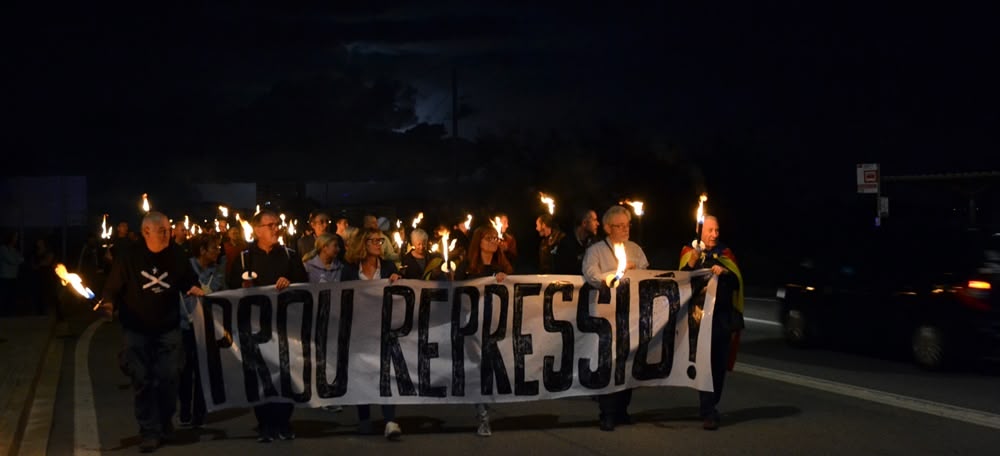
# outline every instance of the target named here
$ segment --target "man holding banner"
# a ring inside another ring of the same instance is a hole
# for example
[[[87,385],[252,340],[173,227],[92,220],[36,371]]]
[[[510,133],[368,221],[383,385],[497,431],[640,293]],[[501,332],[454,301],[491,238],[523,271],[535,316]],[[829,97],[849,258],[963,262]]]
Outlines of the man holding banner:
[[[283,290],[293,283],[308,283],[308,275],[305,270],[300,255],[293,250],[279,244],[278,240],[279,216],[271,210],[262,210],[251,219],[255,242],[237,258],[232,261],[237,262],[227,280],[229,288],[235,289],[273,285],[279,291]],[[295,435],[290,426],[290,421],[295,405],[289,402],[271,402],[255,406],[254,410],[258,423],[258,443],[268,443],[277,438],[283,440],[293,440]]]
[[[172,438],[172,421],[178,398],[178,386],[184,354],[180,326],[180,301],[182,293],[197,296],[204,295],[194,271],[175,245],[171,243],[169,220],[163,213],[151,212],[144,216],[141,227],[144,243],[130,244],[114,256],[112,269],[105,286],[99,310],[105,318],[110,318],[117,306],[124,337],[124,354],[134,393],[135,415],[140,428],[141,440],[138,448],[143,452],[153,452],[162,444],[162,440]]]
[[[586,281],[594,288],[609,287],[606,278],[615,274],[619,260],[612,245],[623,244],[626,254],[626,270],[639,269],[648,269],[649,263],[641,247],[637,244],[629,240],[631,214],[629,210],[621,205],[611,206],[604,214],[602,221],[607,237],[602,241],[593,244],[585,251],[582,273]],[[631,424],[631,418],[628,409],[632,394],[632,389],[625,390],[598,396],[600,428],[603,431],[613,431],[617,424]]]
[[[733,253],[729,248],[718,242],[719,234],[719,225],[717,217],[706,215],[701,232],[701,240],[705,250],[688,246],[682,247],[680,270],[710,269],[718,279],[718,290],[715,303],[715,314],[712,320],[711,367],[714,392],[699,391],[699,412],[704,421],[702,426],[706,430],[715,430],[719,428],[720,416],[716,407],[720,401],[727,368],[731,370],[739,340],[740,332],[743,328],[743,296],[742,277]]]

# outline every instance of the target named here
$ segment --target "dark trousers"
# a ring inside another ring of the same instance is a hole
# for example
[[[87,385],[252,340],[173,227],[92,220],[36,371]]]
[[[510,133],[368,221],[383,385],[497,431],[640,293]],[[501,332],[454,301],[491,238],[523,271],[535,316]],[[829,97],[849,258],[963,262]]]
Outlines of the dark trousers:
[[[395,421],[395,413],[396,405],[381,405],[382,414],[385,421]],[[366,421],[370,420],[370,405],[358,405],[357,407],[358,417],[359,421]]]
[[[197,345],[193,329],[182,329],[183,346],[185,352],[183,369],[181,369],[179,394],[180,404],[180,415],[182,419],[188,419],[197,425],[203,424],[206,413],[206,407],[200,377],[197,354]]]
[[[632,388],[620,391],[597,396],[600,413],[599,418],[603,419],[604,417],[609,416],[619,421],[628,414],[628,407],[632,398]]]
[[[713,382],[713,392],[699,391],[699,413],[702,418],[718,418],[717,406],[720,401],[723,392],[724,382],[728,367],[728,361],[730,345],[732,334],[729,330],[729,324],[722,327],[713,327],[712,346],[710,360]]]
[[[269,403],[260,405],[254,407],[254,413],[258,423],[259,432],[263,434],[267,434],[273,437],[277,432],[290,430],[290,420],[294,410],[294,404],[288,403]]]
[[[183,361],[182,337],[179,328],[159,335],[149,335],[125,329],[124,334],[126,364],[134,392],[134,401],[135,415],[142,437],[162,438],[168,430],[176,407],[180,369]]]

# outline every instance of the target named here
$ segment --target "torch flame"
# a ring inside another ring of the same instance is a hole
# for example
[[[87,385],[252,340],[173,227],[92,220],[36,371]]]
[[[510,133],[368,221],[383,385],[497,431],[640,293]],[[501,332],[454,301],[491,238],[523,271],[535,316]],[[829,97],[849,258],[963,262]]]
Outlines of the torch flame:
[[[285,245],[284,239],[283,235],[279,235],[278,239],[278,243],[283,246]]]
[[[190,224],[188,215],[185,215],[184,217],[184,221],[183,225],[185,229],[185,230],[190,230]]]
[[[220,227],[219,220],[215,220],[214,225],[215,223],[215,231],[216,233],[220,232]]]
[[[618,265],[616,271],[616,277],[620,278],[624,275],[627,265],[627,260],[625,248],[623,243],[615,243],[614,246],[614,253],[618,260]]]
[[[613,288],[617,287],[621,279],[624,275],[627,267],[627,260],[625,248],[623,243],[615,243],[613,248],[615,256],[618,261],[618,265],[614,275],[609,275],[606,280],[609,287]]]
[[[142,198],[142,202],[141,207],[143,211],[148,213],[150,210],[150,206],[147,195],[146,193],[143,193]]]
[[[496,230],[498,234],[498,239],[502,240],[503,238],[502,226],[501,217],[497,216],[496,216],[491,223],[492,225]]]
[[[555,204],[554,199],[544,193],[540,193],[540,201],[548,206],[548,210],[550,215],[554,215],[554,210]]]
[[[449,231],[445,229],[438,231],[438,233],[441,237],[441,247],[443,254],[444,266],[450,269],[449,256],[448,254],[450,249],[448,247],[449,235]]]
[[[399,249],[402,250],[403,241],[402,237],[398,231],[394,231],[393,234],[393,238]]]
[[[468,230],[471,228],[471,222],[473,217],[472,214],[467,214],[467,218],[465,222],[464,223],[465,229]]]
[[[260,213],[260,206],[258,203],[256,206],[255,214],[254,212],[255,215],[259,213]]]
[[[284,227],[287,225],[286,221],[286,217],[284,213],[280,213],[279,216],[280,221],[281,219],[280,227]]]
[[[221,214],[224,218],[228,218],[228,208],[225,206],[221,205],[217,208],[219,208]]]
[[[621,204],[625,204],[631,206],[636,216],[641,216],[644,214],[643,207],[644,203],[640,201],[634,201],[626,200]]]
[[[113,232],[113,228],[108,228],[106,222],[108,214],[104,214],[101,226],[101,233],[100,237],[103,239],[111,239]]]
[[[63,287],[68,283],[72,285],[74,290],[79,294],[85,298],[90,299],[94,298],[95,294],[88,288],[83,285],[81,277],[77,274],[68,272],[66,268],[63,264],[60,263],[55,266],[55,272],[61,280]]]
[[[697,224],[696,228],[696,232],[700,232],[697,228],[701,226],[704,222],[704,204],[707,199],[707,193],[702,193],[699,198],[699,204],[696,215],[696,220]]]
[[[416,229],[417,227],[424,217],[424,213],[423,212],[419,212],[417,216],[413,219],[412,224],[411,224],[413,229]]]
[[[297,224],[298,220],[292,220],[292,223],[289,224],[287,228],[287,234],[290,236],[294,235],[297,231],[295,227]]]
[[[247,242],[253,242],[253,230],[251,224],[245,220],[240,220],[237,213],[237,219],[240,223],[243,231],[244,237]]]

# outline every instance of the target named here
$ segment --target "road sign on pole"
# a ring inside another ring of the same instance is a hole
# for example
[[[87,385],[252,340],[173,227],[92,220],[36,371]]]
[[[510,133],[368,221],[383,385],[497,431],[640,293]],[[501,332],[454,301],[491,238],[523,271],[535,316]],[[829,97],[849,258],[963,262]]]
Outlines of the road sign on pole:
[[[867,194],[878,194],[880,180],[878,164],[857,164],[857,183],[858,193]]]

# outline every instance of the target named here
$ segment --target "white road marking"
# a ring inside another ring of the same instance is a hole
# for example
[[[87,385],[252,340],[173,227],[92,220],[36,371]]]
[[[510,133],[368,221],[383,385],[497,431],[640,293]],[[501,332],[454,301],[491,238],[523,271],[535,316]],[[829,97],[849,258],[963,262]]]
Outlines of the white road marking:
[[[91,377],[89,370],[89,350],[94,332],[107,320],[99,319],[88,326],[79,339],[76,346],[74,360],[74,456],[91,455],[100,455],[100,443]]]
[[[850,397],[932,415],[956,420],[996,429],[1000,429],[1000,415],[902,395],[800,375],[743,363],[737,363],[734,370],[739,372]]]
[[[744,321],[749,322],[774,326],[781,326],[781,323],[779,322],[768,320],[758,319],[754,318],[744,317]]]

